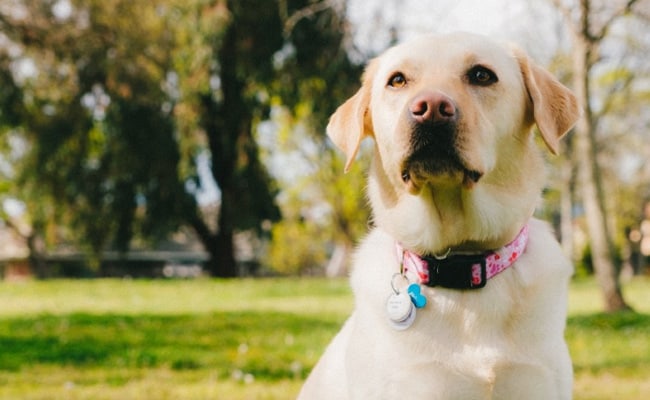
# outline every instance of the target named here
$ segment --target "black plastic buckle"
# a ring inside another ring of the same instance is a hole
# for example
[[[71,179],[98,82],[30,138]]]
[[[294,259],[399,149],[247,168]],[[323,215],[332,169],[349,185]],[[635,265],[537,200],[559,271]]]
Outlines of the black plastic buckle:
[[[480,255],[456,255],[441,259],[437,259],[433,257],[424,257],[424,260],[428,262],[429,280],[426,286],[433,287],[438,286],[451,289],[479,289],[484,287],[487,283],[486,256],[482,254]],[[480,266],[480,281],[475,281],[473,274],[475,264]]]

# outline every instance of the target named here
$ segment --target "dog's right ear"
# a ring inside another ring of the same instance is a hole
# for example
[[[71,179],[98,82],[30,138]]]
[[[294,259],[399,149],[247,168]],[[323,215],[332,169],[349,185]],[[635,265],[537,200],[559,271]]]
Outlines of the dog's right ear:
[[[362,85],[358,92],[341,105],[337,109],[331,117],[326,129],[327,134],[334,144],[342,150],[346,156],[345,172],[348,171],[358,152],[361,143],[364,138],[371,134],[372,127],[369,108],[372,78],[375,62],[371,62],[366,69],[362,81]]]

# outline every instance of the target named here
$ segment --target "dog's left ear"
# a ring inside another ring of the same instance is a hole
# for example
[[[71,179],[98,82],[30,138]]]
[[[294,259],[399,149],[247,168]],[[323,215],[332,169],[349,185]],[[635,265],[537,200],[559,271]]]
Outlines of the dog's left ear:
[[[519,63],[525,85],[532,103],[534,119],[549,150],[554,154],[558,154],[559,146],[559,140],[575,125],[581,114],[580,107],[573,93],[546,70],[536,65],[520,49],[515,51]]]
[[[370,115],[369,111],[371,86],[374,67],[375,63],[371,62],[366,69],[362,81],[362,85],[358,92],[341,105],[337,109],[331,117],[326,130],[328,135],[335,145],[345,153],[346,157],[345,172],[348,171],[357,154],[363,139],[370,134],[371,129]]]

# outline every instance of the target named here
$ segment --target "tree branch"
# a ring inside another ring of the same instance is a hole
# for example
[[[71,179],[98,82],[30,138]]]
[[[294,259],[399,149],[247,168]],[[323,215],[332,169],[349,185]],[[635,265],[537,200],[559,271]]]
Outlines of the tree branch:
[[[206,249],[209,249],[209,244],[213,241],[216,234],[212,232],[208,226],[199,215],[196,213],[188,218],[190,226],[193,228],[199,239]]]
[[[577,24],[573,22],[573,16],[572,18],[571,8],[567,7],[563,5],[561,0],[551,0],[551,2],[555,8],[559,11],[568,24],[570,28],[575,34],[579,33],[577,29]]]
[[[604,95],[602,96],[604,99],[604,103],[600,111],[594,114],[594,120],[596,121],[601,120],[603,116],[610,114],[613,106],[616,102],[618,100],[615,95],[617,93],[626,92],[631,86],[634,81],[634,76],[630,74],[624,78],[620,83],[611,85]],[[594,129],[597,130],[597,127]]]
[[[598,42],[602,40],[607,34],[611,26],[616,19],[629,13],[637,0],[627,0],[625,4],[623,5],[611,15],[605,22],[598,33],[593,35],[590,34],[589,39],[593,42]]]
[[[323,1],[316,2],[297,11],[289,16],[287,10],[286,1],[281,1],[281,16],[285,19],[284,24],[283,33],[285,37],[289,37],[296,24],[301,20],[305,18],[309,18],[318,13],[335,7],[336,0],[321,0]]]
[[[578,36],[583,38],[592,43],[597,43],[603,40],[608,33],[611,26],[616,19],[629,13],[638,0],[628,0],[623,4],[608,17],[600,28],[597,33],[592,33],[591,28],[591,4],[590,0],[580,0],[579,3],[580,10],[579,21],[574,21],[572,13],[572,8],[564,5],[562,0],[550,0],[553,5],[561,14],[568,23],[571,30]]]

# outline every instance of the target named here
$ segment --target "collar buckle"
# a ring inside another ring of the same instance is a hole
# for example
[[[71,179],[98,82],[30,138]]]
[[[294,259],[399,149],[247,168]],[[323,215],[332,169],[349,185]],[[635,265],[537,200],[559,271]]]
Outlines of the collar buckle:
[[[434,287],[438,286],[451,289],[479,289],[484,287],[487,282],[486,254],[479,254],[477,255],[456,255],[450,256],[444,259],[438,259],[428,256],[423,258],[428,264],[429,279],[426,285],[430,287]]]

